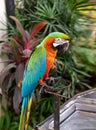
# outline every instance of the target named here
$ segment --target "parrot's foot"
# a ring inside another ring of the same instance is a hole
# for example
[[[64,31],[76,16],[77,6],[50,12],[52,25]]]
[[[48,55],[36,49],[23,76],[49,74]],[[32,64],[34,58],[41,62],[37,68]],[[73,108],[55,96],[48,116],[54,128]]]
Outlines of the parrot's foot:
[[[54,88],[51,86],[55,86],[54,85],[57,81],[61,79],[61,77],[49,77],[44,80],[46,81],[42,81],[42,86],[39,92],[40,94],[43,90],[45,91],[48,90],[46,91],[51,91],[49,90],[54,91]]]
[[[49,85],[52,86],[54,85],[56,81],[54,80],[57,78],[53,77],[49,77],[45,79],[48,85],[46,85],[49,86]]]
[[[53,77],[49,77],[51,78],[46,78],[44,82],[43,81],[42,86],[40,90],[40,94],[43,90],[47,90],[45,89],[49,90],[55,82],[55,78]]]

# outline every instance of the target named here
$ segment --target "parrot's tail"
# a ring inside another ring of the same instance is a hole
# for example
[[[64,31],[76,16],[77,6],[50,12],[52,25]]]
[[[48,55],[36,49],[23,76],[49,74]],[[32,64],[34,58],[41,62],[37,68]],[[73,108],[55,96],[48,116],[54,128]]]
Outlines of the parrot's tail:
[[[30,112],[32,101],[32,97],[24,97],[22,105],[22,107],[20,119],[19,130],[28,130],[28,123]]]
[[[32,97],[29,99],[27,111],[26,120],[25,130],[28,130],[28,122],[30,114],[30,111],[32,103]]]

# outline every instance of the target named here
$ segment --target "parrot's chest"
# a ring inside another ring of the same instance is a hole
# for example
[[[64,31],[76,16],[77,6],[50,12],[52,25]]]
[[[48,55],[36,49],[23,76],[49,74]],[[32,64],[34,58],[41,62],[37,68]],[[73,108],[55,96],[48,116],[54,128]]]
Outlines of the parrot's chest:
[[[46,59],[47,64],[49,64],[53,63],[56,56],[56,54],[52,55],[54,54],[48,53]]]
[[[57,51],[55,51],[49,50],[51,51],[47,51],[46,56],[46,61],[49,62],[54,62],[54,60],[57,54]]]
[[[50,52],[47,52],[46,61],[46,72],[49,73],[50,69],[53,67],[55,58],[57,53],[57,51],[54,51],[54,53]]]

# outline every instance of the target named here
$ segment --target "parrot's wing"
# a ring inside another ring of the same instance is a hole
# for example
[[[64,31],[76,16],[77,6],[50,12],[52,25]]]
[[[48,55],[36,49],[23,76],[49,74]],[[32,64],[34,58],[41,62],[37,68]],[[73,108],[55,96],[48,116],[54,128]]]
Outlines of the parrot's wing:
[[[39,79],[44,75],[46,68],[46,52],[44,47],[40,46],[31,54],[33,55],[31,55],[26,68],[24,72],[24,76],[22,84],[22,97],[24,97],[28,95],[29,94],[33,94],[34,90]]]

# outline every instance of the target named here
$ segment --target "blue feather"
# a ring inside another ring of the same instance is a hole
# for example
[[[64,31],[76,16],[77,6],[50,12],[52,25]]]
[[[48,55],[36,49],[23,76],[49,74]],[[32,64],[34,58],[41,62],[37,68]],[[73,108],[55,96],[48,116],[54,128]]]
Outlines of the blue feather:
[[[44,75],[46,68],[46,52],[44,47],[40,46],[36,48],[36,49],[31,56],[29,60],[26,68],[24,74],[24,76],[22,84],[22,98],[27,96],[29,95],[33,95],[34,91],[35,88],[37,84],[39,79]]]

